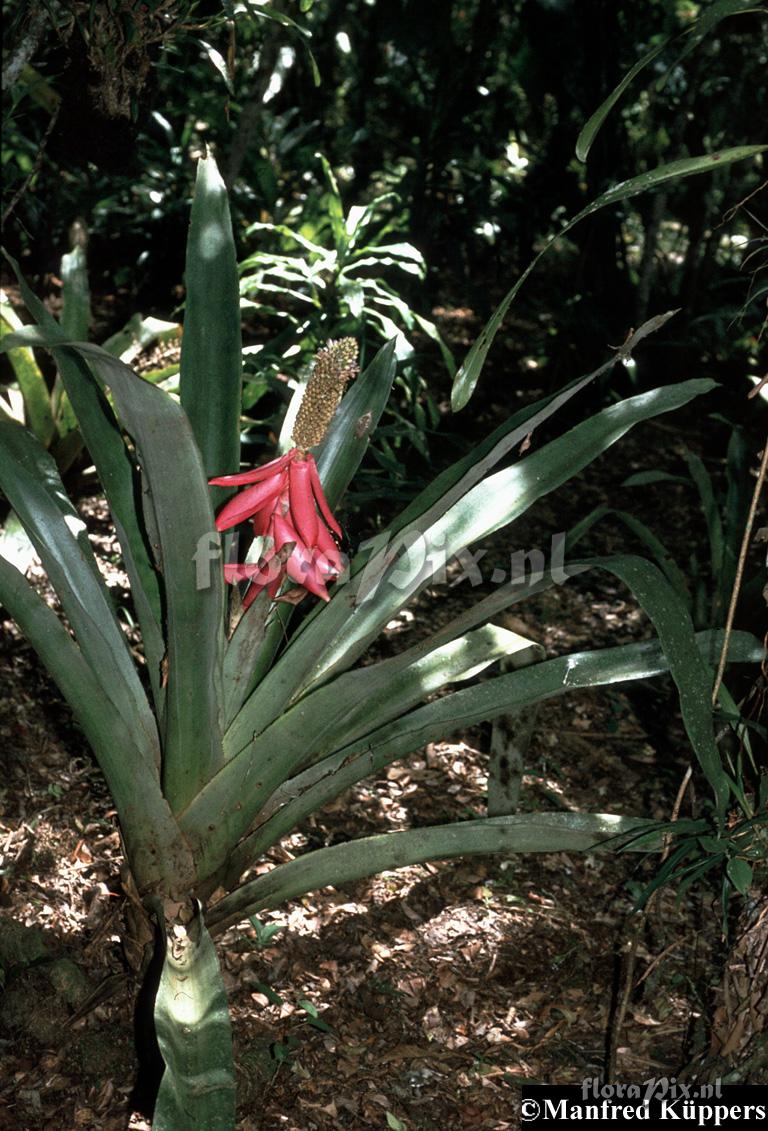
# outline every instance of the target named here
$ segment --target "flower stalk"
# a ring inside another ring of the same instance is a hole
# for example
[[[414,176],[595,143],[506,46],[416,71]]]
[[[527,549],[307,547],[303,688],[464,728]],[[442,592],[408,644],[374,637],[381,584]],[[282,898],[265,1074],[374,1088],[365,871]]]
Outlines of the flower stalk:
[[[252,471],[211,478],[210,485],[247,488],[229,500],[218,514],[215,525],[220,532],[249,521],[255,536],[264,539],[266,548],[256,563],[233,563],[224,566],[225,580],[232,584],[251,582],[242,603],[245,610],[265,588],[272,600],[299,602],[308,592],[328,602],[328,584],[338,579],[346,565],[339,548],[342,531],[325,498],[314,456],[307,450],[323,440],[348,381],[357,373],[358,344],[354,339],[346,338],[329,344],[319,351],[298,412],[292,438],[295,446],[288,453]],[[285,593],[279,592],[286,578],[296,584]]]

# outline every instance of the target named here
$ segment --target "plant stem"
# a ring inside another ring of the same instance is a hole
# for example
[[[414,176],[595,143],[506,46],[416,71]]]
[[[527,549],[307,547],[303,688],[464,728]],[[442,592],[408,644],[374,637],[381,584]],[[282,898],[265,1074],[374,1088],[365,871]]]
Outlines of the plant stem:
[[[730,638],[741,588],[748,549],[760,495],[768,470],[768,436],[764,445],[761,462],[744,530],[729,607],[726,620],[720,658],[712,695],[712,704],[716,703],[725,668]]]

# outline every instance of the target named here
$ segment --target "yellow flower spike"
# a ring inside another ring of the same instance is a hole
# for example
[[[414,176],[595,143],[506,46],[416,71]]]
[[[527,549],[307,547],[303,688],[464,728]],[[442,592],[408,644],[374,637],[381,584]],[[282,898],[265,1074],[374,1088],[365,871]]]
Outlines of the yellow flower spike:
[[[295,422],[292,439],[298,448],[306,450],[320,443],[325,435],[347,384],[358,373],[358,344],[355,339],[349,337],[334,341],[329,341],[325,347],[317,352],[312,373],[307,384]]]

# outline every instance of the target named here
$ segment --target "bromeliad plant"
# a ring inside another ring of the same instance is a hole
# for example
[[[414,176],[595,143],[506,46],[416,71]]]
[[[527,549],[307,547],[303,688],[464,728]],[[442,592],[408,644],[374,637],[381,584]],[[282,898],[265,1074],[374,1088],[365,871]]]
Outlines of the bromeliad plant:
[[[468,455],[439,475],[374,542],[345,564],[335,542],[335,508],[359,466],[387,400],[396,369],[393,343],[385,345],[337,403],[343,382],[356,368],[351,342],[333,343],[320,356],[293,425],[294,447],[265,468],[239,471],[241,352],[237,270],[226,194],[212,157],[199,162],[187,254],[187,294],[179,402],[97,346],[72,342],[20,278],[23,297],[37,325],[8,336],[5,345],[50,348],[111,508],[141,629],[144,663],[137,669],[93,556],[86,530],[41,442],[17,422],[0,421],[0,485],[36,548],[58,597],[66,625],[8,560],[0,557],[0,596],[65,694],[102,769],[118,812],[126,858],[140,896],[167,936],[154,1022],[165,1065],[155,1111],[155,1128],[233,1127],[235,1102],[229,1020],[212,935],[305,892],[410,864],[470,853],[657,849],[663,827],[638,816],[560,812],[516,814],[367,837],[311,852],[248,879],[249,868],[308,816],[364,778],[452,731],[576,689],[671,672],[690,742],[712,791],[715,820],[725,819],[730,787],[715,745],[709,692],[721,633],[695,631],[687,611],[656,565],[627,554],[569,566],[608,570],[630,587],[656,626],[657,637],[646,642],[553,658],[428,700],[434,692],[466,680],[530,643],[490,621],[502,609],[565,578],[554,573],[534,583],[502,585],[432,635],[391,658],[361,666],[359,660],[395,614],[419,593],[452,555],[511,523],[543,496],[561,486],[637,424],[708,393],[714,382],[694,379],[629,398],[587,418],[537,450],[505,462],[535,430],[616,360],[518,412]],[[456,404],[466,403],[501,317],[499,309],[456,380]],[[249,521],[257,540],[243,563],[233,563],[230,528]],[[761,651],[751,636],[735,633],[728,658],[754,661]],[[658,180],[711,167],[709,158],[658,170]],[[601,197],[605,204],[648,186],[648,174]],[[225,580],[250,584],[242,601]],[[293,603],[302,597],[308,610],[298,624]],[[718,155],[719,164],[749,154],[736,150]],[[651,331],[643,326],[624,349]]]

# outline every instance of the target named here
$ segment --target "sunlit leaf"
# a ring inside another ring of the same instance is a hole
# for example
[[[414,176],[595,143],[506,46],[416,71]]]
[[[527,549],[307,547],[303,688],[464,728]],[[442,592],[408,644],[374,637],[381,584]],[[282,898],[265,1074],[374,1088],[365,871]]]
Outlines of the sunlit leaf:
[[[44,446],[48,447],[52,441],[56,432],[51,405],[51,399],[44,377],[37,364],[31,349],[20,347],[9,352],[8,356],[23,400],[25,421]],[[11,306],[4,302],[0,308],[0,339],[9,333],[20,330],[23,324]]]
[[[199,159],[187,246],[186,271],[186,301],[180,372],[180,390],[181,404],[193,428],[207,478],[239,471],[242,363],[237,264],[226,189],[213,156]],[[224,500],[230,492],[223,488],[211,488],[214,505]]]
[[[582,129],[576,143],[576,155],[581,162],[586,161],[590,149],[596,136],[610,112],[634,78],[664,50],[671,41],[672,37],[668,37],[652,48],[631,68],[611,93],[589,119]]]
[[[223,79],[229,93],[234,95],[234,89],[226,60],[223,56],[214,46],[200,38],[199,42],[205,54]]]

